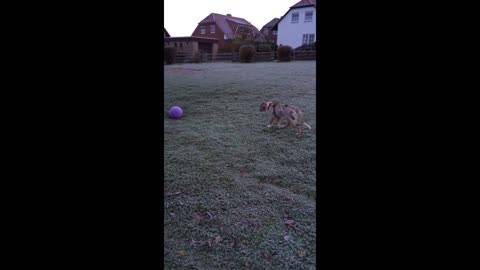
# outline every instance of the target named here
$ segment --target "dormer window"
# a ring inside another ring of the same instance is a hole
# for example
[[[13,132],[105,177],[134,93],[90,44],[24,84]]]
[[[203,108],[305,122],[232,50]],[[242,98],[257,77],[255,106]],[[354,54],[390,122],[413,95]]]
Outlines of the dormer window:
[[[210,25],[210,32],[211,34],[215,34],[215,25]]]
[[[205,26],[200,26],[200,33],[201,35],[205,35],[206,33],[206,31]]]

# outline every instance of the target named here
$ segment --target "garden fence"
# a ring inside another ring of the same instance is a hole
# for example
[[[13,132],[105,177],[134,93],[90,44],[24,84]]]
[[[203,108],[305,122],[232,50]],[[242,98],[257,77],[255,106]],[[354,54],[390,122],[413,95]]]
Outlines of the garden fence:
[[[206,53],[200,55],[200,62],[240,62],[238,52],[231,53],[217,53],[216,55],[210,54],[204,54]],[[316,51],[292,51],[292,61],[311,60],[316,60]],[[254,62],[267,62],[276,61],[276,52],[256,52],[255,58]],[[193,54],[177,54],[175,59],[175,63],[193,63]]]

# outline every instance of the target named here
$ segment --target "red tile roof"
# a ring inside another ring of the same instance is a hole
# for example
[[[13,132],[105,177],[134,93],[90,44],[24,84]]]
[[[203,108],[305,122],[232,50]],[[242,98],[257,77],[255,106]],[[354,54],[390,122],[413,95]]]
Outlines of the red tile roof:
[[[235,29],[231,29],[227,21],[228,20],[238,24],[245,25],[253,27],[257,32],[259,30],[249,22],[242,18],[241,18],[214,13],[209,14],[206,18],[199,22],[199,25],[211,23],[216,23],[216,24],[222,31],[226,36],[228,38],[233,40],[234,36]]]

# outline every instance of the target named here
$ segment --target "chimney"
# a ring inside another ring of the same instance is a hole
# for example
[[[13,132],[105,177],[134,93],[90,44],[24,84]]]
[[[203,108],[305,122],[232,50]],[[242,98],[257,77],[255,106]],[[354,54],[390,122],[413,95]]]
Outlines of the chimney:
[[[225,16],[232,17],[232,15],[230,14],[228,14]]]

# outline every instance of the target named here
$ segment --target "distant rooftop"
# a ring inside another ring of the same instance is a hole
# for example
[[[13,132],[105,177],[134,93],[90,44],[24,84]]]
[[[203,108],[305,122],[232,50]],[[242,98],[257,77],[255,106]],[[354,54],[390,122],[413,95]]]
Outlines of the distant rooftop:
[[[231,21],[238,24],[251,26],[255,29],[256,29],[251,23],[244,19],[243,18],[235,17],[230,14],[224,15],[215,13],[211,13],[211,14],[201,21],[199,22],[200,26],[201,24],[216,23],[218,26],[226,36],[230,39],[234,38],[234,30],[236,29],[231,29],[227,21]]]
[[[289,7],[292,8],[297,8],[301,7],[312,6],[312,5],[316,7],[316,0],[301,0],[301,1],[294,5],[295,6]]]

